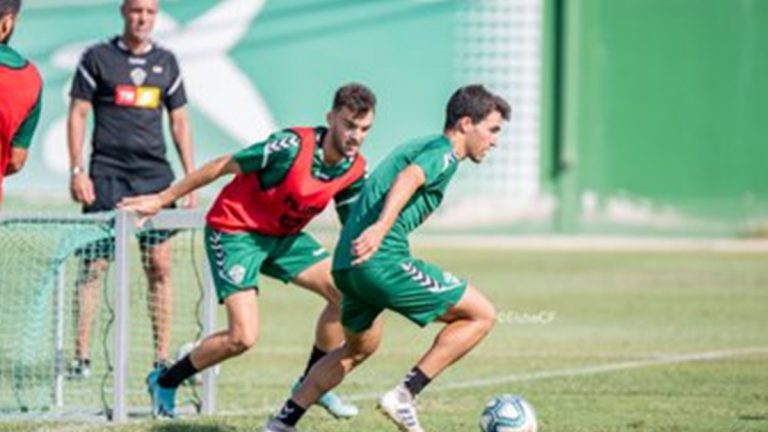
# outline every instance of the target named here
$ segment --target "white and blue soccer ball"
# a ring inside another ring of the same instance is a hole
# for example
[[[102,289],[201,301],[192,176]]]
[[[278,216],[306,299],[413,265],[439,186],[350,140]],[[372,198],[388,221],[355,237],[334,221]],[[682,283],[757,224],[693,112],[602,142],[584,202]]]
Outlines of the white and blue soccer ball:
[[[537,428],[537,421],[535,411],[531,404],[522,397],[515,395],[501,395],[493,398],[485,407],[483,411],[480,423],[481,430],[484,432],[536,432]]]

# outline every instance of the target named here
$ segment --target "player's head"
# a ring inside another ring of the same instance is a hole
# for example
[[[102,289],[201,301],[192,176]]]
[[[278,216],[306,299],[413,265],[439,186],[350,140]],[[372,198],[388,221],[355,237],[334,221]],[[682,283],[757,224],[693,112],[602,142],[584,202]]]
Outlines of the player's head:
[[[362,84],[350,83],[338,89],[334,97],[332,108],[326,117],[331,137],[330,143],[337,152],[347,157],[351,157],[358,153],[360,147],[367,136],[373,123],[375,111],[376,98],[372,91]]]
[[[123,37],[131,42],[142,43],[149,41],[155,22],[159,7],[158,0],[123,0],[120,11],[124,21]]]
[[[494,146],[504,120],[509,120],[510,112],[510,106],[503,98],[490,92],[481,85],[469,85],[459,88],[452,96],[447,104],[445,130],[459,133],[464,136],[466,155],[474,162],[480,162],[485,156],[488,150]]]
[[[21,0],[0,0],[0,43],[7,44],[12,36],[16,20],[21,7]]]

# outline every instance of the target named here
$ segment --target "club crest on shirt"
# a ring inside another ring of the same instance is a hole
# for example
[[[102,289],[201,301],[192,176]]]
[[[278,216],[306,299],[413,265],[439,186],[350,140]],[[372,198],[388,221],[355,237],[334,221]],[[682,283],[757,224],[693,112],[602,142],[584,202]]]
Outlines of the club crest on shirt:
[[[131,79],[135,86],[141,86],[145,82],[147,75],[143,68],[135,68],[131,70],[130,75]]]
[[[238,284],[242,282],[245,276],[246,270],[242,265],[235,265],[229,269],[229,276],[234,283]]]

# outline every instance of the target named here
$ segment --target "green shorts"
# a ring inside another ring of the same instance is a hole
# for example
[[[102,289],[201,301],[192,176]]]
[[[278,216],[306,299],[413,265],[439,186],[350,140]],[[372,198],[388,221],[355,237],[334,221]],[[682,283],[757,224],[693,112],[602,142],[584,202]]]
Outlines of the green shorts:
[[[327,250],[308,234],[302,233],[285,236],[269,236],[252,232],[246,233],[228,234],[206,226],[205,233],[205,246],[218,299],[221,304],[229,296],[237,292],[252,289],[258,290],[258,274],[262,273],[287,283],[308,268],[330,256]]]
[[[385,309],[390,309],[402,315],[422,327],[432,322],[461,300],[466,289],[467,281],[458,278],[436,266],[411,257],[388,263],[334,270],[333,275],[336,285],[342,293],[341,320],[343,326],[356,334],[369,329],[378,315]]]

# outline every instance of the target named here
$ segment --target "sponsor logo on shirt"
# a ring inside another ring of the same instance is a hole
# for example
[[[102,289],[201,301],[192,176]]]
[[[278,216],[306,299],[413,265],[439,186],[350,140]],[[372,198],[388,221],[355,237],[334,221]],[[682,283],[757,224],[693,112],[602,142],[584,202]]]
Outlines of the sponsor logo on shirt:
[[[160,101],[160,88],[151,86],[140,86],[120,85],[115,88],[115,105],[125,107],[152,109],[156,109],[159,105]]]

